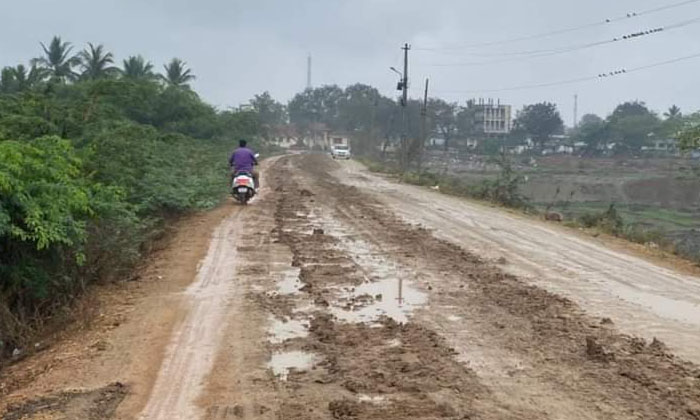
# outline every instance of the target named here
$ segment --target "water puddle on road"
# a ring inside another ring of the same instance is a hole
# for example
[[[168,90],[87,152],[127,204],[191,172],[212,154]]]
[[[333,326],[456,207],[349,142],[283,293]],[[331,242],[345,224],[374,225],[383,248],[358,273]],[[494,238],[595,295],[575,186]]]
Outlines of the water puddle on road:
[[[364,274],[366,282],[356,287],[343,289],[340,293],[340,297],[333,303],[331,309],[332,314],[342,321],[356,323],[364,322],[369,323],[375,322],[384,315],[391,318],[398,323],[406,323],[410,315],[416,308],[426,304],[428,296],[413,286],[413,274],[398,264],[387,258],[387,254],[369,242],[362,239],[355,232],[331,218],[319,218],[325,230],[335,238],[339,239],[338,247],[350,256]]]
[[[387,278],[383,280],[367,282],[357,287],[352,291],[341,297],[332,309],[332,313],[339,319],[346,322],[372,322],[377,320],[382,316],[388,316],[398,323],[406,323],[411,313],[415,308],[424,304],[426,299],[423,293],[409,286],[403,280],[395,278]]]
[[[269,340],[272,344],[280,344],[288,340],[296,338],[303,338],[307,336],[309,325],[308,321],[292,320],[281,320],[272,316],[270,318],[270,325],[268,331],[270,337]]]
[[[286,381],[289,374],[292,370],[301,371],[307,370],[311,368],[316,359],[315,355],[301,351],[292,351],[288,352],[284,352],[274,353],[268,363],[268,367],[272,370],[275,376],[279,377],[281,381]]]
[[[300,269],[294,269],[285,271],[281,274],[280,278],[277,283],[277,288],[279,293],[285,295],[291,295],[300,293],[300,290],[303,286],[299,278]]]
[[[360,394],[357,399],[361,402],[365,402],[369,403],[378,404],[383,402],[386,401],[386,396],[382,396],[378,395],[374,396],[364,394]]]

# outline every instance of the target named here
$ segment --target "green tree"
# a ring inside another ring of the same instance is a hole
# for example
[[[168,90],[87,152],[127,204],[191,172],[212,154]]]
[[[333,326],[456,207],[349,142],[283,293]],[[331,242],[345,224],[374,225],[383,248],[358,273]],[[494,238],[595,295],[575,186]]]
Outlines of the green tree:
[[[44,43],[40,43],[45,56],[33,59],[32,64],[45,69],[52,81],[62,83],[69,81],[75,81],[79,75],[72,69],[81,63],[79,57],[72,55],[72,47],[70,43],[62,41],[60,37],[55,36],[47,47]]]
[[[10,67],[6,67],[1,70],[0,76],[0,93],[8,94],[15,93],[18,89],[18,84],[15,75],[14,69]]]
[[[19,91],[24,91],[34,89],[43,83],[48,73],[44,69],[32,64],[28,72],[25,66],[20,64],[14,68],[14,75],[17,82]]]
[[[696,125],[685,130],[678,135],[679,147],[682,151],[686,152],[691,150],[700,149],[700,125]]]
[[[483,134],[479,125],[477,116],[478,110],[473,100],[468,100],[465,107],[460,107],[457,112],[456,118],[457,130],[459,136],[464,139],[468,139]]]
[[[278,102],[266,91],[261,94],[255,95],[253,99],[251,99],[250,103],[257,114],[261,124],[271,126],[283,124],[287,121],[287,114],[286,107],[282,104]]]
[[[120,70],[113,66],[114,61],[112,52],[106,52],[103,45],[98,45],[96,46],[91,43],[88,43],[88,48],[85,49],[78,54],[82,71],[81,77],[86,80],[94,80],[116,76]]]
[[[451,144],[451,141],[458,132],[457,107],[457,103],[449,103],[441,99],[431,98],[428,102],[428,114],[431,124],[431,130],[442,137],[444,141],[444,149],[448,150]]]
[[[676,131],[673,136],[674,138],[678,139],[678,145],[680,150],[684,152],[700,149],[700,111],[682,118],[681,128]]]
[[[333,129],[339,129],[341,124],[339,120],[340,114],[340,105],[345,95],[344,90],[335,85],[328,85],[317,88],[308,89],[294,96],[288,104],[287,108],[289,113],[290,122],[296,125],[303,132],[307,134],[318,134],[318,129],[323,125],[328,128]]]
[[[650,140],[656,136],[657,132],[660,128],[661,121],[654,113],[649,110],[643,102],[637,101],[623,103],[617,106],[613,112],[607,119],[607,127],[609,135],[609,141],[615,142],[617,152],[631,152],[639,150],[644,146],[648,144]]]
[[[664,116],[668,119],[677,119],[683,116],[680,108],[676,105],[672,105],[664,114]]]
[[[376,88],[365,84],[358,83],[346,87],[340,100],[338,106],[338,124],[343,131],[352,132],[358,131],[367,134],[372,130],[376,121],[376,117],[377,107],[382,96]]]
[[[131,56],[123,62],[122,74],[124,78],[134,80],[154,80],[156,76],[153,71],[153,67],[152,63],[146,61],[141,55],[137,56]]]
[[[594,114],[585,114],[580,121],[573,133],[573,137],[576,142],[582,142],[586,144],[586,153],[589,154],[595,153],[600,145],[605,143],[606,139],[606,123],[602,118]]]
[[[165,74],[160,77],[169,84],[176,87],[190,88],[190,82],[197,78],[187,66],[185,62],[178,58],[173,58],[170,63],[164,66]]]
[[[532,140],[539,149],[543,147],[545,143],[552,135],[562,133],[564,128],[563,121],[555,104],[547,102],[525,106],[518,114],[515,124],[526,133],[531,136]]]

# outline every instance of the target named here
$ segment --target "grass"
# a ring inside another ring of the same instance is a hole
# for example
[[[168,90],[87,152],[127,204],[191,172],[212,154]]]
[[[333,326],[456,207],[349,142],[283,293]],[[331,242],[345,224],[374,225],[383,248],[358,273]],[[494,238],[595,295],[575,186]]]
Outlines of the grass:
[[[668,231],[694,229],[700,229],[700,214],[687,211],[635,204],[616,204],[616,208],[618,212],[625,221],[627,225],[638,225]],[[589,202],[574,202],[566,204],[559,204],[552,206],[551,210],[560,212],[570,219],[574,218],[578,218],[585,214],[605,211],[609,206],[611,202]],[[535,206],[540,209],[546,208],[546,203],[537,203]]]

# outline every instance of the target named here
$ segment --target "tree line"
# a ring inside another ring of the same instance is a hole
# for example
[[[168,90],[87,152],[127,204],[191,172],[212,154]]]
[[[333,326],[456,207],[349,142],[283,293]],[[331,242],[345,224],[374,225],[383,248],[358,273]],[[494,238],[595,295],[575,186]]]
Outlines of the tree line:
[[[700,114],[683,115],[679,107],[672,105],[662,116],[650,110],[644,102],[636,101],[630,101],[619,105],[605,119],[593,114],[588,114],[583,116],[578,126],[572,133],[572,138],[586,145],[585,154],[598,154],[605,150],[619,154],[633,154],[638,152],[646,146],[651,146],[655,140],[679,140],[678,147],[683,150],[692,149],[690,145],[681,140],[700,123]]]
[[[112,53],[107,51],[103,45],[99,44],[88,43],[86,48],[76,54],[73,53],[73,46],[68,42],[64,42],[60,37],[55,36],[48,45],[40,44],[44,55],[31,60],[28,67],[23,64],[3,68],[0,77],[0,92],[7,94],[27,91],[40,88],[47,83],[60,83],[118,78],[120,77],[131,80],[146,80],[151,81],[160,80],[172,86],[189,88],[189,82],[195,79],[195,75],[180,58],[173,58],[168,64],[164,65],[165,72],[160,74],[155,73],[153,64],[139,55],[131,56],[124,60],[121,68],[114,65],[114,57]]]
[[[510,133],[502,135],[489,135],[484,132],[482,112],[483,108],[473,100],[466,101],[463,105],[438,98],[429,98],[424,111],[421,101],[409,100],[406,108],[407,118],[406,134],[415,150],[424,139],[438,137],[444,149],[459,149],[488,154],[496,153],[504,146],[531,144],[533,153],[540,153],[548,143],[554,143],[568,137],[569,144],[585,144],[584,152],[590,155],[608,153],[623,154],[635,153],[652,144],[654,140],[681,139],[681,147],[692,143],[694,129],[700,122],[700,114],[683,115],[678,107],[672,106],[662,117],[649,109],[643,102],[631,101],[618,105],[605,119],[592,114],[584,115],[577,128],[566,128],[556,104],[547,102],[526,105],[514,113]],[[251,103],[258,114],[264,130],[269,134],[271,127],[291,124],[299,130],[301,135],[310,135],[314,127],[321,125],[330,129],[353,134],[356,153],[377,153],[389,144],[396,144],[402,133],[401,107],[398,100],[384,96],[374,87],[363,84],[355,84],[344,88],[332,85],[309,89],[297,94],[286,104],[279,103],[266,92],[255,97]],[[425,126],[422,125],[422,112],[426,113]]]
[[[91,44],[75,55],[71,44],[56,37],[40,49],[41,56],[31,60],[29,66],[19,65],[3,68],[0,86],[0,355],[22,348],[45,320],[58,313],[93,281],[123,278],[128,274],[152,240],[162,232],[166,221],[190,211],[215,205],[226,191],[227,156],[239,137],[257,138],[260,126],[256,113],[233,110],[220,111],[204,102],[189,85],[195,76],[182,60],[173,59],[159,76],[150,62],[138,55],[127,58],[121,68],[114,67],[114,56],[101,45]]]

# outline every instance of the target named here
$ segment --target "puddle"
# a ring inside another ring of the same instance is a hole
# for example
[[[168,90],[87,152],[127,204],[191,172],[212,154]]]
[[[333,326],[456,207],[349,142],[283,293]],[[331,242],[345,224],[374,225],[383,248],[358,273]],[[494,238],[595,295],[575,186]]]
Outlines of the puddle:
[[[452,322],[456,322],[462,320],[462,317],[454,315],[449,315],[447,319]]]
[[[284,295],[297,294],[299,293],[301,288],[303,285],[299,279],[299,275],[300,271],[299,269],[292,270],[286,271],[282,274],[280,279],[277,283],[277,288],[279,293]]]
[[[270,336],[269,341],[274,344],[280,344],[287,340],[297,338],[302,338],[308,336],[308,329],[309,325],[307,321],[292,320],[284,321],[271,316],[270,319],[270,326],[268,330]]]
[[[396,278],[388,278],[384,280],[365,283],[355,288],[353,292],[341,298],[341,302],[348,301],[367,296],[372,298],[370,302],[354,308],[336,307],[332,309],[333,314],[341,320],[348,322],[373,322],[383,315],[391,318],[398,323],[406,323],[410,314],[415,308],[424,304],[427,299],[423,293],[409,286],[408,283]],[[362,303],[367,301],[363,298]]]
[[[412,281],[408,280],[413,278],[412,273],[404,269],[398,264],[387,258],[387,253],[361,238],[354,232],[331,218],[323,218],[320,222],[326,232],[339,240],[338,247],[347,253],[363,272],[366,282],[352,289],[346,289],[342,291],[340,297],[333,305],[331,312],[341,321],[357,323],[371,323],[378,320],[383,315],[391,318],[398,323],[406,323],[410,315],[414,309],[426,303],[427,299],[426,295],[414,287]]]
[[[360,394],[357,399],[361,402],[375,403],[375,404],[383,402],[386,400],[386,396],[372,396],[364,394]]]
[[[273,354],[270,361],[268,362],[268,366],[273,372],[275,376],[279,377],[281,381],[286,381],[289,373],[292,370],[302,371],[311,368],[316,358],[313,354],[300,351],[293,351],[289,352],[281,352]]]
[[[397,338],[392,339],[387,342],[388,347],[392,348],[396,348],[401,346],[402,344],[401,340]]]

